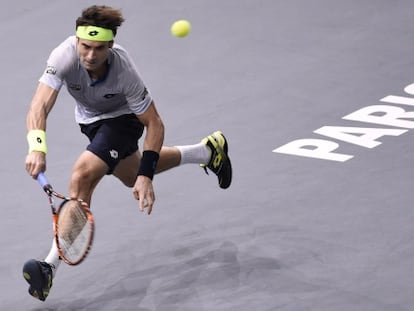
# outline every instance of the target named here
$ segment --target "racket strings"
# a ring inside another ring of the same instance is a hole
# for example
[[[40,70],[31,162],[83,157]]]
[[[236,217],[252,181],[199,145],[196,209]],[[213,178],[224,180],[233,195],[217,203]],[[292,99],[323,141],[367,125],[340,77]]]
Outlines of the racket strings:
[[[60,248],[65,258],[70,261],[77,261],[86,253],[89,247],[90,241],[91,226],[88,220],[87,212],[80,202],[72,200],[73,201],[67,201],[60,209],[58,219],[58,235],[57,235]]]

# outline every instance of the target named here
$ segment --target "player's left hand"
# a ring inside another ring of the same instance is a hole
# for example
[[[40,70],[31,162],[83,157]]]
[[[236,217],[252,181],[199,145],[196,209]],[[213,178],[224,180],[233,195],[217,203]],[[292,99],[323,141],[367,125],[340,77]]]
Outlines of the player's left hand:
[[[155,200],[155,196],[153,188],[152,180],[149,178],[145,176],[141,175],[139,175],[136,180],[133,190],[134,197],[138,200],[139,200],[139,207],[142,213],[146,210],[145,209],[147,210],[147,214],[150,215],[152,210],[153,205]]]

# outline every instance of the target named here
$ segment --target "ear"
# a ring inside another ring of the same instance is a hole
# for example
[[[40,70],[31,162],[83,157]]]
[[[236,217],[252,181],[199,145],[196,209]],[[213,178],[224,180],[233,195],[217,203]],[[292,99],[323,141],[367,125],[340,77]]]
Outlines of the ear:
[[[112,48],[113,47],[114,41],[109,41],[108,46],[110,48]]]

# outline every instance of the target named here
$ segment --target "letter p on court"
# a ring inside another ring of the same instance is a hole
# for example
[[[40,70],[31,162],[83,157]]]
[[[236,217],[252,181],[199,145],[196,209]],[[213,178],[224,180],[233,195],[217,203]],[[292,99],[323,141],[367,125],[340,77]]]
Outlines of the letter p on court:
[[[314,158],[335,161],[344,162],[352,158],[354,156],[343,154],[331,152],[339,147],[339,144],[331,141],[319,139],[300,139],[288,143],[278,148],[273,150],[273,152]]]

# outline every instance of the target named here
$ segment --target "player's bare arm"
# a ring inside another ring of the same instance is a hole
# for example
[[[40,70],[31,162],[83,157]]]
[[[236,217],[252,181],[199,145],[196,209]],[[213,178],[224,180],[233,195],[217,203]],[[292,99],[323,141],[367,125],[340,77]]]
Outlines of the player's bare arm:
[[[27,131],[36,130],[41,130],[45,131],[46,127],[46,121],[47,117],[53,106],[58,96],[58,92],[52,88],[40,82],[35,93],[28,111],[26,120],[27,124]],[[46,167],[46,162],[45,153],[41,151],[33,151],[28,153],[26,157],[25,164],[26,169],[30,176],[35,178],[40,171],[45,171]]]
[[[138,116],[139,121],[144,124],[146,128],[146,134],[143,147],[144,150],[152,150],[158,152],[160,152],[164,139],[164,125],[162,120],[156,109],[154,101],[153,101],[146,111],[142,114]]]
[[[162,120],[157,111],[153,101],[144,114],[137,116],[141,122],[146,126],[146,134],[143,147],[143,157],[141,160],[141,166],[139,175],[133,188],[133,192],[136,199],[139,200],[139,207],[141,211],[147,210],[148,215],[151,213],[155,198],[152,181],[152,176],[154,173],[156,167],[148,167],[148,162],[157,162],[158,158],[164,139],[164,126]],[[148,157],[152,158],[148,161]],[[152,172],[148,172],[148,170],[152,170]]]

